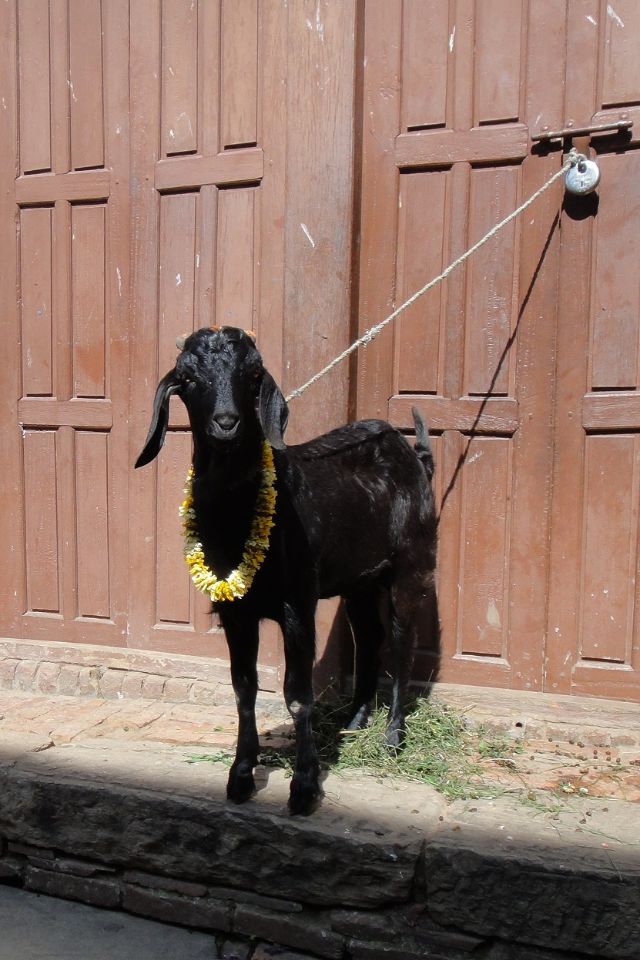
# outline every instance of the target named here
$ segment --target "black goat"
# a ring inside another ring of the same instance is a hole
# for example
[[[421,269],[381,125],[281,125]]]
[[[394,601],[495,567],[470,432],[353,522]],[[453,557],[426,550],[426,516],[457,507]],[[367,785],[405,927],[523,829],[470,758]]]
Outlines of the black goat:
[[[378,608],[382,593],[390,597],[394,682],[386,737],[391,746],[400,745],[404,731],[403,703],[409,678],[421,608],[433,596],[436,547],[436,522],[431,483],[433,461],[428,436],[420,416],[414,411],[417,441],[414,452],[400,433],[383,420],[369,420],[352,423],[306,443],[286,447],[283,440],[288,414],[285,398],[264,365],[252,338],[239,328],[202,329],[186,338],[174,369],[165,375],[157,387],[149,435],[135,467],[143,466],[157,456],[165,439],[170,395],[177,392],[187,407],[194,441],[193,468],[193,504],[198,533],[207,564],[222,579],[238,566],[251,527],[261,475],[261,453],[265,437],[274,449],[277,502],[267,555],[245,597],[214,604],[226,632],[239,717],[237,752],[228,778],[227,795],[235,803],[247,800],[255,789],[253,770],[260,752],[255,717],[257,685],[258,624],[261,618],[275,619],[283,631],[286,666],[284,695],[295,725],[297,752],[288,808],[294,814],[309,814],[319,793],[319,768],[312,732],[312,670],[315,648],[314,614],[319,597],[343,596],[355,641],[355,679],[351,730],[366,725],[377,684],[379,648],[385,634]]]

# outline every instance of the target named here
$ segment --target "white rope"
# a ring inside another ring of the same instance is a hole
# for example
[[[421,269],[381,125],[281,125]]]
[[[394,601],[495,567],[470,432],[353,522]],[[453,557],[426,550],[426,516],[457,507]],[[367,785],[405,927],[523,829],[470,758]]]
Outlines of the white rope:
[[[526,209],[572,166],[578,162],[578,153],[573,147],[561,168],[534,193],[509,215],[491,229],[487,234],[453,262],[437,276],[432,279],[416,292],[382,321],[366,330],[364,334],[301,386],[290,393],[286,398],[288,402],[298,397],[361,346],[368,344],[389,324],[401,313],[414,303],[424,294],[446,278],[454,269],[465,261],[504,227]]]

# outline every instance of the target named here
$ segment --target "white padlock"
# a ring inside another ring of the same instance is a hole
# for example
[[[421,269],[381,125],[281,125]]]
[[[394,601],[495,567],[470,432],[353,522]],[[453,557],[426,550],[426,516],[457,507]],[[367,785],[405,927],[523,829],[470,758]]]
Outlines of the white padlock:
[[[570,193],[578,195],[585,195],[594,191],[599,183],[601,174],[598,166],[596,162],[580,154],[577,159],[577,162],[568,169],[565,175],[565,184],[566,188]]]

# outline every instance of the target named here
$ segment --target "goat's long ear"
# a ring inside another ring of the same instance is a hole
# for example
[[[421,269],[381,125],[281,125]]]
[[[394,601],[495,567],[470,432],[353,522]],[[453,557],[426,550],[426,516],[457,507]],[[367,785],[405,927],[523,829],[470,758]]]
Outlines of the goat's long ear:
[[[135,464],[136,468],[146,465],[158,455],[164,443],[169,417],[169,402],[171,395],[179,389],[181,383],[177,380],[175,368],[166,374],[159,383],[156,391],[151,422],[145,445]]]
[[[265,370],[263,377],[257,403],[257,415],[266,438],[275,449],[284,449],[286,445],[283,438],[288,420],[288,407],[285,399],[280,389],[271,375]]]

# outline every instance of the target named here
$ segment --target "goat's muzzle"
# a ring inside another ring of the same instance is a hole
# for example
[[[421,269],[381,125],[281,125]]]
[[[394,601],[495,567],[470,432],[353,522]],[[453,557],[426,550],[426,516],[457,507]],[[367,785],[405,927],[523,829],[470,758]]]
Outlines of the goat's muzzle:
[[[238,432],[240,425],[240,417],[233,413],[224,412],[215,415],[211,420],[208,432],[213,439],[227,441],[234,439]]]

